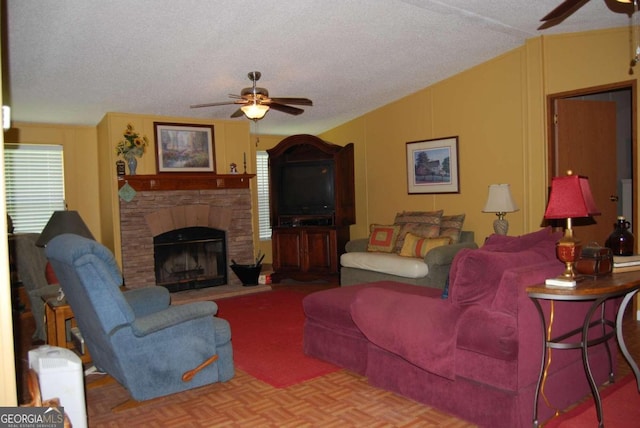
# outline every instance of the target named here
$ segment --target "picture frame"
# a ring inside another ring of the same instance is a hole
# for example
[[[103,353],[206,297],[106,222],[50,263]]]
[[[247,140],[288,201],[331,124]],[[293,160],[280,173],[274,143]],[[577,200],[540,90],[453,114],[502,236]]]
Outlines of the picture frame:
[[[406,142],[407,162],[407,172],[408,194],[460,193],[458,161],[458,136],[443,138]]]
[[[215,159],[214,126],[212,125],[154,122],[154,132],[158,173],[171,172],[215,172]]]

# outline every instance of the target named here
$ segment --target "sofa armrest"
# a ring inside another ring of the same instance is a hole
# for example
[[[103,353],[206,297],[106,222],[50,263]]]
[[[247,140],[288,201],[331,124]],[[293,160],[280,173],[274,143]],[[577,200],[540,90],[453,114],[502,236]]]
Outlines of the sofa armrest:
[[[434,248],[427,253],[424,258],[425,262],[429,267],[437,265],[450,265],[452,262],[455,256],[461,249],[466,248],[474,249],[478,248],[475,242],[471,241],[472,242],[461,242],[454,244],[446,245]]]
[[[346,243],[345,248],[346,252],[365,252],[367,251],[368,243],[368,238],[361,238],[357,239],[351,240]]]

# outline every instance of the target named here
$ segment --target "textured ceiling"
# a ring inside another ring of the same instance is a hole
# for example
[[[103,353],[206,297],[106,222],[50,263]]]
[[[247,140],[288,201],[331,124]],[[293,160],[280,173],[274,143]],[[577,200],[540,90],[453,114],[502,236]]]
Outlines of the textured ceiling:
[[[272,97],[308,97],[315,103],[298,117],[271,110],[259,124],[259,133],[286,135],[301,133],[317,134],[519,46],[527,39],[541,35],[625,26],[630,22],[625,14],[611,12],[603,0],[591,0],[561,24],[546,30],[538,31],[539,20],[563,0],[252,0],[56,0],[7,0],[7,27],[4,49],[5,104],[10,104],[15,121],[96,125],[108,111],[187,117],[227,119],[236,109],[236,105],[191,109],[189,105],[230,100],[227,96],[251,85],[246,73],[254,70],[263,72],[259,85],[268,89]]]

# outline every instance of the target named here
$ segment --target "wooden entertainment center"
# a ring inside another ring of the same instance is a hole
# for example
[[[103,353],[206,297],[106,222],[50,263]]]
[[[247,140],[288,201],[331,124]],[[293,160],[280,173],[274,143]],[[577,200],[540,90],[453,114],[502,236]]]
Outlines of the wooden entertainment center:
[[[326,142],[313,135],[301,134],[285,138],[274,148],[267,150],[269,157],[270,195],[270,211],[272,228],[273,264],[274,272],[271,279],[275,282],[288,278],[304,281],[318,279],[339,279],[339,259],[350,237],[349,226],[355,223],[354,149],[353,142],[343,147]]]

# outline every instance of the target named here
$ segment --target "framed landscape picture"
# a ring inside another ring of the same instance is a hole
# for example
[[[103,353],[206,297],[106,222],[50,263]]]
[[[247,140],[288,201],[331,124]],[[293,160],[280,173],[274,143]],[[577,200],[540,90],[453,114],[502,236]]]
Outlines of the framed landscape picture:
[[[213,125],[204,125],[169,123],[154,122],[154,130],[157,154],[158,172],[215,172],[214,131]]]
[[[407,161],[408,193],[413,194],[438,193],[459,193],[458,152],[458,136],[438,139],[416,141],[406,143]]]

